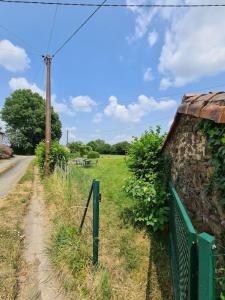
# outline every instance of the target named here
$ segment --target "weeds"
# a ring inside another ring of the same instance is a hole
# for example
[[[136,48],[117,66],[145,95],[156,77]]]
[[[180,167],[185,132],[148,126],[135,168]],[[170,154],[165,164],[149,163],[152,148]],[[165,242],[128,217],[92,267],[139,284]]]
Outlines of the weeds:
[[[68,167],[67,172],[63,172],[58,168],[52,176],[45,180],[46,201],[50,212],[53,224],[52,237],[52,244],[50,248],[50,256],[56,270],[61,276],[64,288],[67,292],[68,299],[86,299],[90,300],[129,299],[145,299],[150,292],[146,290],[147,282],[151,281],[154,288],[153,294],[157,300],[163,299],[154,262],[153,266],[152,277],[148,278],[149,256],[149,250],[151,242],[143,232],[135,230],[128,224],[124,224],[121,218],[121,212],[132,203],[122,190],[123,185],[128,173],[123,157],[116,156],[101,158],[97,167],[86,169],[75,166]],[[91,182],[94,178],[99,179],[102,195],[102,201],[100,205],[100,240],[99,259],[100,263],[98,267],[93,267],[91,263],[92,247],[92,205],[89,209],[81,235],[78,230]],[[163,258],[162,250],[160,259],[168,266],[168,262]],[[166,287],[168,291],[166,300],[170,300],[168,283]],[[165,281],[169,282],[168,277],[165,277]],[[166,269],[162,267],[162,272]]]
[[[21,255],[23,244],[23,232],[22,227],[23,217],[26,212],[28,204],[32,194],[33,168],[33,163],[32,161],[26,172],[13,192],[8,195],[3,201],[1,205],[0,212],[0,244],[2,245],[1,249],[0,264],[0,299],[4,300],[15,299],[17,292],[18,278],[18,274],[20,270],[21,264]]]

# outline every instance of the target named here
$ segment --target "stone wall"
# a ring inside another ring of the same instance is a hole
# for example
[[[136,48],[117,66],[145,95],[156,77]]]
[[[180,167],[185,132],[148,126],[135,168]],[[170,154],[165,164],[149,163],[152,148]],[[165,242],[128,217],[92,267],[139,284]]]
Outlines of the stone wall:
[[[210,151],[207,146],[207,141],[197,126],[200,120],[200,119],[188,115],[180,114],[178,121],[170,138],[166,144],[164,150],[171,156],[171,170],[172,180],[191,218],[193,223],[199,232],[205,231],[219,237],[224,229],[225,226],[224,221],[225,220],[223,211],[219,203],[219,198],[217,194],[214,194],[210,196],[206,194],[206,187],[209,182],[209,179],[213,171],[210,161],[211,157]]]

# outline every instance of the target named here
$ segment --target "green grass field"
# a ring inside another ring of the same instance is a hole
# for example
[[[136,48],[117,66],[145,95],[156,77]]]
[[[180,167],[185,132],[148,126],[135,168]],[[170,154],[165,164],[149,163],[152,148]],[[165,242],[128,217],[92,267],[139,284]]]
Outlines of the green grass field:
[[[121,216],[124,209],[132,205],[131,200],[126,197],[122,188],[129,175],[124,156],[104,156],[98,160],[97,166],[87,168],[72,166],[65,177],[59,170],[45,182],[47,203],[52,214],[53,223],[52,246],[50,253],[53,263],[61,276],[68,297],[79,299],[152,299],[156,300],[165,299],[172,299],[170,285],[169,262],[166,247],[160,238],[149,238],[145,232],[136,230],[130,225],[124,223]],[[92,208],[90,206],[82,235],[77,230],[80,222],[89,188],[93,179],[99,179],[102,196],[102,201],[100,205],[100,232],[99,267],[94,270],[91,264],[92,244],[91,236]]]

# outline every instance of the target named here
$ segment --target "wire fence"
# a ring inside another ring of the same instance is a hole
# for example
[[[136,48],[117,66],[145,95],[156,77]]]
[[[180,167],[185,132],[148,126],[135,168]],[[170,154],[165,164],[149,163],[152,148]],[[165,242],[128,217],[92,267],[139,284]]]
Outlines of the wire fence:
[[[216,242],[215,237],[204,232],[199,235],[193,226],[193,225],[174,186],[171,183],[170,188],[171,197],[170,198],[170,241],[171,263],[174,293],[175,299],[180,300],[225,300],[225,247],[217,242]]]

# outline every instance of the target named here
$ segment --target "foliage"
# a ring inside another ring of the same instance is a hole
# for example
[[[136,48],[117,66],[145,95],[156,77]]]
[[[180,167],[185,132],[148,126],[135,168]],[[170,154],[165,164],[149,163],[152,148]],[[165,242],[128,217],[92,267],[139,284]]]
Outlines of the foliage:
[[[91,147],[93,151],[99,152],[101,154],[107,154],[111,153],[111,145],[106,143],[104,140],[98,139],[94,141],[90,141],[87,145]]]
[[[60,164],[60,166],[65,167],[65,166],[68,161],[69,157],[69,153],[67,149],[62,145],[55,141],[53,141],[51,146],[49,158],[49,163],[50,171],[53,172],[57,164]],[[45,144],[46,143],[42,142],[36,147],[35,153],[37,158],[37,163],[39,167],[40,172],[43,176],[44,169],[45,155]]]
[[[128,165],[133,175],[127,182],[126,186],[124,188],[129,197],[131,197],[134,201],[133,207],[130,213],[130,217],[133,223],[138,226],[147,228],[150,231],[154,232],[163,229],[168,219],[168,208],[166,204],[167,196],[167,179],[164,174],[165,158],[162,158],[160,150],[165,137],[165,135],[160,135],[160,129],[158,126],[155,131],[151,130],[145,132],[140,139],[136,138],[130,147]]]
[[[81,142],[77,141],[79,142],[73,142],[68,144],[68,148],[69,148],[71,153],[80,153],[80,157],[81,155],[83,158],[83,156],[88,154],[92,149],[90,146],[86,145],[85,145]]]
[[[74,165],[68,166],[66,174],[57,168],[53,175],[46,178],[45,183],[46,199],[52,222],[52,243],[49,248],[52,261],[59,276],[63,281],[62,285],[69,293],[67,299],[134,299],[144,299],[146,294],[155,299],[172,299],[170,285],[169,262],[166,249],[161,251],[158,242],[154,246],[156,259],[149,258],[149,246],[153,242],[142,232],[137,231],[129,224],[124,224],[121,219],[121,213],[124,208],[132,206],[132,200],[128,198],[122,189],[125,180],[129,175],[124,158],[120,156],[103,156],[96,168],[81,168]],[[102,229],[100,239],[101,245],[99,249],[100,263],[97,268],[92,268],[90,261],[92,253],[92,237],[91,233],[92,219],[92,210],[88,210],[84,226],[81,234],[76,230],[80,224],[83,210],[93,177],[99,179],[102,196],[100,221]],[[146,281],[155,288],[146,293]],[[150,268],[148,280],[146,274],[148,268]],[[161,264],[159,269],[154,262]],[[74,267],[78,273],[72,272]],[[162,293],[167,295],[162,297]]]
[[[221,204],[225,207],[225,128],[224,124],[218,124],[210,120],[202,120],[199,124],[200,129],[206,137],[208,142],[208,146],[212,154],[211,162],[214,169],[214,171],[211,177],[210,182],[207,189],[208,193],[212,193],[214,191],[219,191]]]
[[[69,148],[71,153],[80,153],[80,157],[81,156],[87,155],[90,151],[95,151],[101,154],[110,154],[125,155],[128,151],[130,144],[129,142],[125,141],[124,141],[111,145],[100,139],[96,139],[98,140],[91,141],[86,144],[86,145],[79,141],[75,142],[72,142],[68,144],[68,148]]]
[[[117,143],[111,146],[111,153],[113,154],[124,155],[128,152],[130,145],[130,143],[126,141],[122,141],[122,142]]]
[[[69,157],[70,155],[70,159],[75,159],[81,157],[81,156],[80,152],[72,152],[71,154],[71,151]]]
[[[1,113],[1,119],[7,123],[6,129],[6,133],[12,147],[16,153],[33,154],[36,146],[40,141],[44,139],[45,131],[45,101],[38,93],[34,93],[30,90],[17,90],[12,93],[10,97],[6,98],[5,103],[3,107]],[[51,115],[52,117],[52,139],[59,140],[61,137],[61,123],[58,114],[52,109]]]
[[[98,152],[94,151],[90,151],[87,156],[87,158],[92,159],[99,158],[100,156],[100,154]]]
[[[160,152],[163,142],[165,138],[165,134],[161,135],[160,131],[160,127],[158,126],[155,131],[151,129],[143,134],[140,139],[136,138],[134,140],[131,144],[129,151],[129,155],[128,166],[132,173],[138,178],[145,178],[149,173],[153,173],[157,172],[159,168],[160,158]]]

